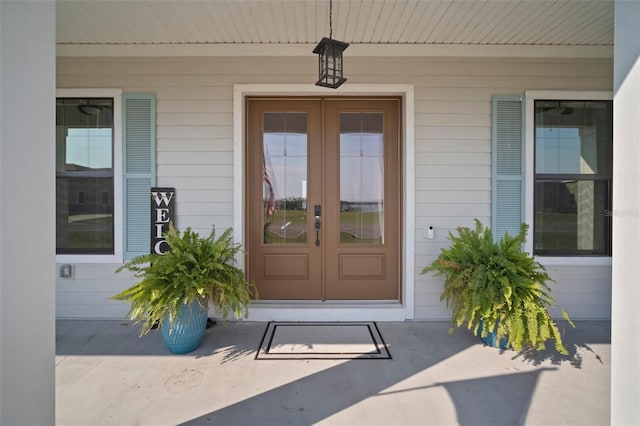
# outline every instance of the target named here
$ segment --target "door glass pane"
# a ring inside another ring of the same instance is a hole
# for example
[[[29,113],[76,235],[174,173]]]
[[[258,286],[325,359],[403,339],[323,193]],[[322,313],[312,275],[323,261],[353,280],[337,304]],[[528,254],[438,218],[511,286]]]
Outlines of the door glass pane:
[[[384,240],[384,162],[383,113],[349,113],[340,113],[340,242],[346,244],[382,244]]]
[[[264,116],[263,153],[263,243],[268,244],[307,243],[307,223],[306,219],[307,199],[307,114],[296,112],[266,112]]]

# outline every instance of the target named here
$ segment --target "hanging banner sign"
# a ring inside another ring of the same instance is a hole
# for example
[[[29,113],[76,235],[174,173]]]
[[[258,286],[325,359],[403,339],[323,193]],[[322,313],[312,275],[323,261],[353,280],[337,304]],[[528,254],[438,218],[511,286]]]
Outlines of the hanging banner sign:
[[[165,188],[155,187],[151,189],[151,253],[162,254],[166,253],[169,249],[168,245],[163,235],[169,230],[169,222],[176,226],[175,217],[175,188]]]

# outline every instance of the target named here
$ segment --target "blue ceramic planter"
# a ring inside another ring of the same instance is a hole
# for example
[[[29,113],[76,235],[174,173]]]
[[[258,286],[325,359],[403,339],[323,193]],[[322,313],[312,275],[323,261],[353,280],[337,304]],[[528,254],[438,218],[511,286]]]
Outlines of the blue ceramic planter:
[[[495,332],[490,332],[484,337],[479,338],[488,346],[505,350],[509,347],[508,336],[505,336],[500,339],[500,341],[497,341],[497,336]],[[479,323],[478,336],[482,336],[483,324],[482,319]]]
[[[182,354],[190,352],[198,348],[203,339],[206,328],[208,309],[205,302],[203,307],[197,301],[190,304],[183,304],[180,308],[179,312],[173,324],[170,324],[168,318],[162,321],[161,326],[161,334],[170,352],[177,354]]]

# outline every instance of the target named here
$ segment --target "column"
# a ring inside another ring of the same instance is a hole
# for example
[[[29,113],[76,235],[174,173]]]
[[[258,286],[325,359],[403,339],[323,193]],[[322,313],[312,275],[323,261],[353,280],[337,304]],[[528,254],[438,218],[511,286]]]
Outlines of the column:
[[[640,424],[640,328],[640,317],[637,312],[640,302],[640,199],[639,185],[640,181],[640,28],[640,2],[636,0],[615,0],[614,77],[614,127],[613,216],[612,320],[611,425],[623,425]]]
[[[0,0],[0,425],[53,425],[55,420],[55,151],[55,1],[22,1]]]

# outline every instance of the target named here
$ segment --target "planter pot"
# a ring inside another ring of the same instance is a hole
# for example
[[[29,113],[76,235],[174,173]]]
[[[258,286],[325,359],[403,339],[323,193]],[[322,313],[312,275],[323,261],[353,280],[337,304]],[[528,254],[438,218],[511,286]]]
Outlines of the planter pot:
[[[206,327],[208,310],[206,302],[203,307],[196,301],[189,304],[183,304],[180,308],[179,312],[173,324],[170,324],[168,318],[162,321],[161,326],[161,334],[170,352],[177,354],[182,354],[190,352],[198,348],[203,339]]]
[[[488,346],[505,350],[509,347],[508,336],[503,336],[498,342],[497,336],[495,332],[490,332],[484,337],[480,337],[483,343],[484,343]],[[479,323],[478,336],[482,336],[483,324],[482,319]]]

